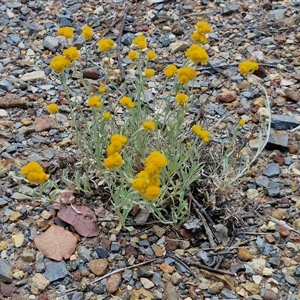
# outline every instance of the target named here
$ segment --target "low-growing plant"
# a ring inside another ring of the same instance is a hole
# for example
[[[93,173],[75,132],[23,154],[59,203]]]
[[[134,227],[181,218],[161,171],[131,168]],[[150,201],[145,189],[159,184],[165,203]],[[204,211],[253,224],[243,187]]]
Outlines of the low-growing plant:
[[[143,206],[160,221],[167,224],[181,224],[188,218],[190,205],[186,194],[202,175],[208,178],[207,185],[212,184],[213,188],[208,186],[207,191],[217,190],[222,192],[243,177],[263,149],[268,138],[270,127],[264,130],[267,135],[260,137],[260,146],[254,158],[248,160],[236,143],[238,131],[245,125],[243,120],[239,121],[227,143],[220,144],[213,140],[214,128],[205,118],[196,124],[189,112],[196,99],[194,82],[198,75],[197,66],[207,64],[210,59],[203,44],[207,42],[207,34],[211,32],[211,26],[205,22],[198,22],[191,38],[195,42],[185,52],[185,59],[182,65],[172,64],[164,66],[163,71],[159,72],[154,69],[158,54],[149,49],[146,37],[139,33],[132,41],[131,49],[127,55],[132,62],[127,69],[126,77],[119,81],[120,73],[112,57],[116,44],[112,39],[104,38],[97,43],[102,60],[99,64],[105,74],[95,90],[94,82],[84,78],[81,59],[85,55],[85,61],[89,60],[87,41],[93,38],[93,30],[85,25],[81,33],[86,42],[81,53],[74,45],[63,50],[63,55],[56,55],[49,65],[55,73],[59,75],[68,99],[72,124],[72,131],[82,172],[74,171],[72,176],[65,169],[62,180],[67,185],[72,185],[86,194],[93,191],[89,174],[96,169],[100,182],[104,179],[106,187],[109,191],[114,209],[120,220],[119,228],[123,227],[132,207]],[[20,171],[29,182],[41,183],[48,180],[49,175],[43,173],[35,163],[31,162]],[[256,62],[249,61],[240,63],[239,70],[242,75],[252,74],[259,67]],[[65,37],[69,46],[75,31],[68,27],[58,29],[58,34]],[[60,107],[53,103],[47,106],[49,113],[55,114]],[[156,94],[149,100],[149,86],[154,86]],[[45,182],[47,188],[53,187],[56,191],[53,196],[57,195],[58,186]],[[71,86],[76,83],[80,88],[80,93]],[[34,165],[33,174],[27,171]],[[269,109],[267,93],[266,104]]]

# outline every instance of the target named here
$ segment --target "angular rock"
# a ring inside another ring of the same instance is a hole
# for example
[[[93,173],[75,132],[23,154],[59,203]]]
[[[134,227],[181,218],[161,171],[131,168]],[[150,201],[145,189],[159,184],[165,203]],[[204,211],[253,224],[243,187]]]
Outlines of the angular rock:
[[[275,163],[270,163],[270,165],[269,163],[263,172],[263,176],[264,175],[270,178],[270,177],[274,177],[279,175],[280,173],[280,171],[279,164]]]
[[[56,128],[56,123],[55,119],[48,117],[50,118],[40,119],[39,119],[35,122],[34,127],[35,131],[38,132],[49,130],[55,128]]]
[[[6,94],[5,96],[1,97],[0,98],[0,108],[10,108],[14,107],[23,108],[27,108],[28,105],[26,100],[22,99],[17,95],[13,94]]]
[[[17,233],[19,234],[12,235],[12,241],[16,248],[17,248],[21,247],[24,241],[25,237],[23,233]]]
[[[181,51],[185,51],[189,46],[189,45],[190,44],[185,41],[177,41],[175,42],[170,44],[171,49],[171,53],[176,53]]]
[[[30,81],[41,80],[46,78],[46,75],[44,71],[32,71],[34,72],[27,73],[23,75],[20,79],[26,82],[26,81]]]
[[[287,132],[277,131],[271,130],[270,136],[268,142],[266,146],[266,149],[270,150],[274,150],[277,149],[283,151],[284,151],[287,149],[288,143],[288,139],[289,137]]]
[[[65,278],[69,273],[67,269],[66,263],[63,261],[59,262],[47,261],[45,264],[46,270],[44,274],[45,277],[51,282],[55,281],[62,278]]]
[[[279,296],[278,294],[271,290],[267,290],[267,292],[266,290],[263,296],[263,300],[277,300]]]
[[[12,268],[11,264],[7,261],[1,258],[0,259],[0,282],[9,283],[11,283],[13,278],[12,273]]]
[[[164,298],[162,299],[167,300],[177,300],[180,298],[178,298],[176,290],[174,286],[173,286],[171,282],[167,282],[164,287]]]
[[[299,124],[299,123],[293,116],[283,115],[272,115],[271,120],[271,127],[277,130],[286,130],[294,128],[298,126]]]
[[[7,91],[12,91],[10,90],[14,89],[14,85],[9,81],[5,79],[4,79],[0,81],[0,89]]]
[[[40,293],[44,291],[46,287],[50,284],[50,281],[43,275],[39,273],[36,273],[31,279],[29,284],[31,289],[31,293],[36,295],[40,295]]]
[[[298,102],[300,97],[299,95],[300,94],[296,92],[293,90],[286,90],[285,93],[286,98],[291,101],[296,103]]]
[[[238,258],[242,261],[247,261],[251,260],[253,256],[249,251],[249,250],[246,249],[246,247],[240,247],[238,251]]]
[[[288,150],[291,154],[295,154],[298,153],[299,147],[297,145],[293,144],[292,144],[288,146]]]
[[[59,39],[56,38],[51,36],[46,36],[43,42],[43,46],[44,48],[49,50],[54,53],[58,49],[59,45]]]

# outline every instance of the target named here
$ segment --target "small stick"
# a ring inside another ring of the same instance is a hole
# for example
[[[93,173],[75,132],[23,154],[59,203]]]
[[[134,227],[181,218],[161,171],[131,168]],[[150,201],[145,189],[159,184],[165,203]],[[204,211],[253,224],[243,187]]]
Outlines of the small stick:
[[[280,220],[278,220],[270,216],[268,216],[268,219],[276,224],[276,225],[285,227],[286,228],[291,231],[295,232],[300,235],[300,231],[297,230],[290,226],[285,222]]]
[[[121,72],[121,77],[123,81],[125,77],[124,67],[123,69],[122,62],[120,52],[121,43],[121,39],[125,24],[125,20],[126,20],[127,13],[131,6],[129,4],[125,9],[119,33],[117,40],[117,52],[118,64],[118,68],[119,68]]]
[[[236,273],[231,273],[233,272],[217,269],[211,268],[207,266],[197,262],[192,261],[189,259],[181,258],[181,260],[185,262],[187,265],[191,265],[199,267],[201,269],[207,270],[208,271],[217,273],[222,274],[233,276],[236,276]]]
[[[214,241],[213,234],[211,230],[206,221],[206,220],[202,214],[198,209],[193,200],[192,204],[195,211],[198,216],[201,220],[202,222],[207,235],[210,245],[212,248],[217,247],[217,245]]]

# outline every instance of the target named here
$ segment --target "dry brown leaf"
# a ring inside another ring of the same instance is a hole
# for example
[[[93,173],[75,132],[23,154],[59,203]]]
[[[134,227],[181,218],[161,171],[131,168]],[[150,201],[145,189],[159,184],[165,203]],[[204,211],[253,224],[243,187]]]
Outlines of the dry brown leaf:
[[[236,283],[232,278],[232,277],[228,275],[224,275],[213,272],[212,272],[205,270],[201,269],[200,273],[204,275],[204,277],[213,277],[217,278],[225,283],[231,288],[233,288],[234,287]]]
[[[38,236],[34,240],[35,244],[39,251],[47,257],[57,261],[61,261],[63,259],[68,259],[74,252],[77,244],[77,240],[75,236],[70,232],[66,230],[62,227],[56,225],[52,225],[47,231]]]
[[[62,205],[58,211],[57,216],[65,222],[73,226],[78,233],[82,236],[87,237],[93,237],[98,235],[98,230],[96,222],[96,217],[94,211],[86,206],[81,206],[73,205],[72,207],[68,205]]]

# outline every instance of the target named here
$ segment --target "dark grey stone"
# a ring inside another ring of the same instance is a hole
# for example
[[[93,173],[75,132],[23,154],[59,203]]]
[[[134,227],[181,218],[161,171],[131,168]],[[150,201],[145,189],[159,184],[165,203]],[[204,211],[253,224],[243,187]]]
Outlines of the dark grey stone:
[[[111,245],[110,250],[113,252],[118,252],[121,248],[121,244],[117,242],[112,242]]]
[[[263,176],[264,175],[268,177],[274,177],[279,175],[280,173],[280,168],[278,163],[270,163],[270,165],[269,163],[263,172]]]
[[[257,185],[262,187],[267,188],[269,184],[269,180],[268,177],[263,176],[259,178],[254,182],[257,184]]]
[[[74,292],[74,294],[72,296],[72,300],[82,300],[84,295],[82,292]]]
[[[107,258],[108,256],[108,251],[105,247],[99,246],[97,246],[96,245],[95,250],[99,258]]]
[[[271,120],[271,127],[277,130],[285,130],[294,128],[298,126],[299,126],[299,122],[292,116],[284,115],[272,115]]]
[[[0,282],[11,283],[13,278],[12,275],[12,268],[11,264],[7,261],[1,258],[0,259]]]
[[[159,40],[161,43],[163,47],[168,47],[170,45],[171,41],[168,35],[164,35],[160,37]]]
[[[238,296],[235,295],[231,293],[228,289],[225,289],[220,292],[222,293],[220,293],[223,298],[221,299],[238,299]]]
[[[284,151],[287,149],[288,141],[288,136],[287,132],[281,131],[277,131],[271,130],[270,137],[266,146],[266,149],[271,150],[277,149],[283,151]]]
[[[20,39],[19,35],[15,34],[9,34],[8,37],[8,42],[11,44],[16,44],[20,42],[21,41],[21,37]]]
[[[159,286],[162,280],[162,279],[159,273],[156,272],[153,274],[152,281],[154,284],[154,285]]]
[[[33,23],[29,22],[24,22],[24,23],[30,31],[42,31],[43,29],[43,28]]]
[[[295,278],[288,274],[285,274],[284,278],[286,282],[293,286],[295,286],[299,283],[295,280]]]
[[[44,274],[45,277],[51,282],[55,281],[62,278],[65,278],[69,273],[67,269],[66,264],[64,261],[59,262],[47,261],[45,264],[46,270]]]
[[[7,205],[8,203],[8,201],[7,201],[1,197],[0,200],[0,208],[1,208]]]
[[[5,79],[4,79],[0,81],[0,89],[7,91],[11,91],[14,87],[14,85],[9,81]]]
[[[81,246],[80,248],[79,246],[78,253],[79,257],[86,261],[89,261],[90,259],[91,250],[87,249],[85,246]]]
[[[135,35],[131,33],[127,33],[123,35],[122,34],[121,41],[122,44],[127,46],[131,45],[132,41],[135,37]]]

